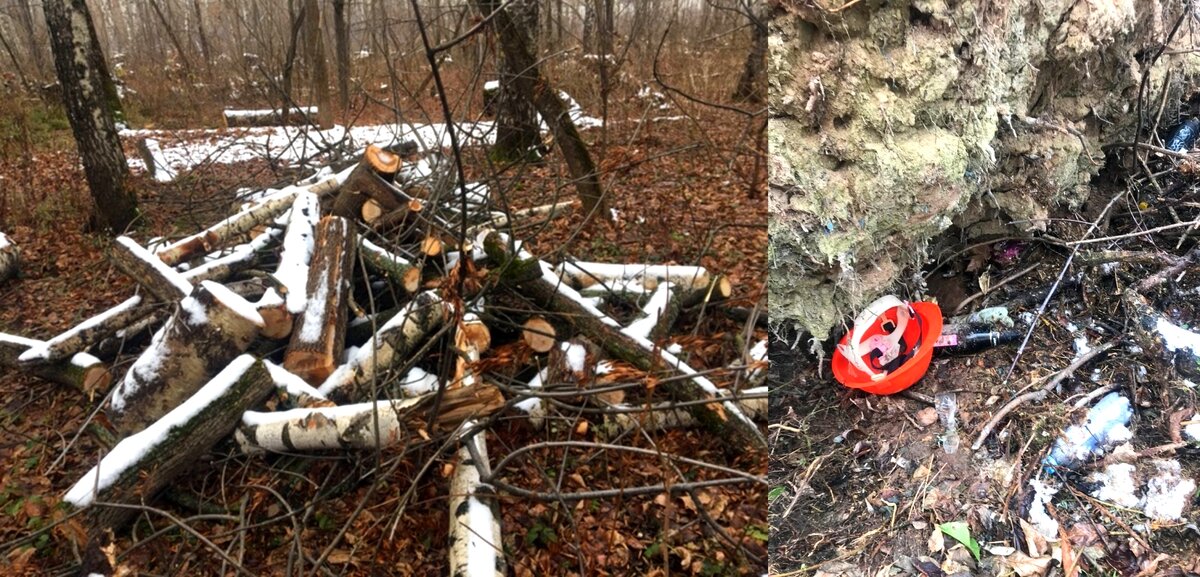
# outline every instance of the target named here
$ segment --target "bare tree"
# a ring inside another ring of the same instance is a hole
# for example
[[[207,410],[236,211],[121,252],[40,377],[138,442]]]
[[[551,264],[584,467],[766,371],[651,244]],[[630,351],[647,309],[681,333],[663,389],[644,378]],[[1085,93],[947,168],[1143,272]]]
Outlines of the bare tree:
[[[734,98],[756,103],[764,102],[766,94],[766,83],[765,72],[768,38],[768,33],[766,17],[766,5],[756,6],[757,2],[743,2],[743,7],[746,15],[750,21],[752,29],[752,43],[736,88],[733,94]]]
[[[540,143],[540,134],[536,110],[530,100],[521,94],[517,86],[517,79],[526,80],[531,70],[519,66],[502,51],[499,56],[500,89],[497,98],[497,139],[491,155],[494,160],[501,162],[509,162],[529,157]],[[532,48],[537,46],[538,26],[538,2],[534,0],[514,0],[508,8],[518,33],[523,35],[528,46]]]
[[[332,103],[329,90],[328,74],[323,37],[321,30],[321,11],[317,0],[305,0],[304,10],[304,33],[305,55],[310,73],[310,79],[313,89],[313,96],[318,107],[316,122],[321,129],[326,129],[332,127],[333,123]]]
[[[45,0],[44,11],[63,99],[84,166],[87,181],[96,206],[96,227],[124,231],[138,216],[136,196],[126,185],[128,169],[115,126],[112,106],[106,86],[113,86],[99,48],[90,14],[84,0]]]
[[[541,75],[533,49],[508,8],[501,9],[501,0],[471,0],[484,17],[494,14],[492,22],[508,65],[525,72],[515,79],[514,85],[522,96],[533,104],[547,124],[575,182],[576,189],[580,197],[586,221],[590,221],[598,213],[606,218],[607,203],[597,175],[597,169],[577,128],[569,115],[567,106],[546,79]]]
[[[340,109],[344,112],[349,108],[350,97],[349,92],[350,69],[349,24],[346,15],[347,0],[333,0],[333,11],[336,47],[335,46]]]

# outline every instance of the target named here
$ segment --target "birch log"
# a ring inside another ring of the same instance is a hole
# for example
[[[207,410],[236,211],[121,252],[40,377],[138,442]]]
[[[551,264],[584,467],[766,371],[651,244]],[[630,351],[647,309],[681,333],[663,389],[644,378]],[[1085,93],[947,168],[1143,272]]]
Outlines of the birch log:
[[[348,362],[332,373],[318,389],[323,394],[337,401],[358,401],[366,398],[372,381],[382,382],[381,378],[388,369],[408,359],[424,340],[444,323],[448,316],[447,306],[435,292],[428,291],[419,294],[381,327],[375,335],[366,342]]]
[[[439,413],[431,428],[427,418],[436,394],[430,393],[416,397],[327,407],[297,409],[264,413],[245,412],[235,438],[244,451],[251,454],[266,452],[296,452],[341,449],[371,449],[426,440],[429,433],[453,431],[467,418],[488,416],[504,407],[504,396],[492,385],[446,390],[439,405]]]
[[[355,234],[345,219],[335,216],[322,218],[318,226],[313,261],[310,267],[307,284],[310,297],[303,314],[297,316],[283,366],[315,386],[331,374],[342,357],[348,311],[348,302],[353,269]]]
[[[259,200],[251,206],[203,231],[184,238],[158,250],[156,254],[166,265],[173,266],[204,253],[210,252],[230,239],[248,233],[256,227],[280,215],[292,205],[295,196],[302,188],[290,187]]]
[[[167,324],[156,333],[151,343],[133,364],[112,397],[109,418],[123,435],[139,431],[160,418],[194,393],[231,361],[246,350],[259,335],[264,322],[253,305],[216,282],[205,281],[193,291],[192,295],[182,300]]]
[[[203,454],[232,431],[243,413],[266,397],[275,386],[263,364],[248,355],[242,355],[233,360],[195,392],[142,430],[125,438],[67,492],[63,500],[77,507],[87,507],[97,501],[127,504],[143,504],[151,501],[155,494],[198,461]],[[116,528],[137,514],[135,509],[95,506],[86,515],[92,529]]]
[[[185,299],[192,292],[192,285],[183,275],[164,263],[160,259],[128,237],[122,236],[116,239],[110,253],[110,258],[116,267],[130,277],[160,302],[171,303]]]
[[[635,281],[651,291],[661,282],[668,281],[687,289],[707,288],[712,281],[710,274],[704,267],[677,265],[617,264],[590,262],[564,262],[555,269],[560,276],[576,289],[588,287],[598,283],[607,284],[622,281]]]
[[[630,364],[647,373],[655,373],[665,369],[669,375],[683,378],[660,384],[679,400],[698,401],[722,396],[721,391],[710,381],[666,350],[656,346],[647,339],[629,335],[622,331],[620,324],[599,310],[572,288],[565,286],[552,267],[544,263],[537,263],[542,269],[542,277],[530,281],[511,283],[511,288],[529,298],[562,321],[570,324],[575,330],[606,349],[612,357]],[[734,403],[715,401],[711,403],[691,405],[688,410],[702,423],[709,427],[726,431],[758,448],[766,449],[766,441],[756,425]],[[499,233],[491,233],[485,241],[485,251],[493,265],[520,270],[535,263],[532,259],[517,259],[510,254],[508,244]]]
[[[0,283],[15,277],[19,271],[19,249],[4,233],[0,233]]]
[[[373,243],[363,237],[360,241],[361,256],[365,265],[383,275],[394,285],[403,289],[404,293],[411,294],[420,289],[421,275],[421,269],[415,266],[409,261]]]
[[[298,314],[303,311],[307,302],[309,267],[313,255],[315,242],[315,230],[321,218],[319,198],[311,192],[298,193],[293,203],[277,268],[273,275],[285,289],[286,309],[290,314]]]
[[[611,405],[609,408],[619,411],[605,416],[604,423],[595,429],[598,439],[614,439],[627,432],[637,430],[656,431],[677,428],[687,428],[696,426],[698,422],[692,414],[683,408],[676,407],[671,403],[659,403],[649,407],[633,406],[622,404]],[[741,390],[740,398],[734,401],[746,415],[757,420],[766,420],[768,408],[767,387]]]
[[[89,395],[106,391],[112,380],[111,374],[106,366],[94,356],[84,353],[77,354],[69,359],[34,365],[21,365],[17,358],[24,352],[32,348],[44,346],[44,342],[13,335],[0,333],[0,366],[26,371],[33,375],[46,380],[71,387]]]

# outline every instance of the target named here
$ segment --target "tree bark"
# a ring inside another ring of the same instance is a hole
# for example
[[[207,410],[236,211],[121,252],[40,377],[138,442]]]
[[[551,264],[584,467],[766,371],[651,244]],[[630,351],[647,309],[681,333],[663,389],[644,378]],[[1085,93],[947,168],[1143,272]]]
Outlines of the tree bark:
[[[537,112],[530,99],[522,95],[516,84],[519,79],[529,83],[529,70],[518,65],[502,51],[499,55],[498,69],[500,85],[495,103],[496,111],[496,141],[491,154],[493,160],[499,163],[507,163],[537,157],[536,149],[541,143]],[[538,0],[516,0],[507,8],[517,29],[514,33],[523,35],[528,46],[536,53],[538,33]]]
[[[321,12],[318,0],[305,0],[304,40],[307,64],[311,74],[310,78],[317,107],[316,125],[323,130],[333,127],[333,109],[330,95],[327,65],[323,35],[321,29]]]
[[[127,187],[128,168],[114,122],[115,89],[101,53],[85,0],[45,0],[44,11],[54,54],[55,65],[64,101],[96,209],[95,227],[120,232],[125,231],[138,216],[137,201],[133,191]]]
[[[747,15],[751,22],[752,36],[751,47],[744,64],[743,71],[733,94],[734,98],[753,103],[760,103],[765,102],[766,94],[766,79],[765,74],[768,39],[768,30],[766,18],[766,8],[757,11],[750,6]]]
[[[313,385],[325,381],[342,359],[356,242],[355,234],[348,221],[340,217],[330,216],[322,219],[318,226],[312,263],[309,268],[308,283],[309,298],[304,312],[297,316],[283,366]]]
[[[484,17],[496,13],[492,23],[497,33],[505,58],[515,69],[527,71],[515,80],[514,85],[522,96],[532,103],[550,128],[556,143],[563,155],[583,205],[585,224],[599,213],[603,219],[607,219],[607,202],[599,181],[596,167],[578,130],[568,113],[568,109],[556,91],[541,75],[535,55],[509,9],[496,11],[502,3],[498,0],[471,0]]]
[[[86,507],[96,502],[136,505],[151,501],[156,494],[198,461],[210,448],[233,431],[244,412],[263,400],[276,387],[264,364],[247,354],[233,360],[193,395],[189,396],[144,431],[127,437],[68,491],[63,500],[77,507]],[[94,535],[105,529],[116,528],[136,516],[136,509],[93,506],[85,516]]]
[[[346,10],[347,0],[333,0],[333,10],[336,47],[335,45],[339,96],[339,104],[342,112],[348,111],[350,104],[350,30],[349,23],[346,17]]]
[[[174,314],[155,336],[151,344],[133,364],[112,398],[110,419],[123,434],[130,434],[146,427],[170,411],[194,393],[231,361],[247,349],[259,335],[263,322],[253,305],[217,283],[205,281],[186,299],[180,303]]]
[[[111,374],[106,366],[98,359],[91,355],[84,353],[77,354],[69,359],[54,362],[29,365],[19,363],[18,358],[25,351],[35,347],[44,346],[44,342],[8,334],[0,333],[0,365],[12,369],[21,370],[43,379],[70,387],[89,395],[99,392],[102,394],[112,382]]]
[[[19,272],[19,262],[20,252],[17,246],[4,234],[0,232],[0,284],[11,278],[16,277]]]

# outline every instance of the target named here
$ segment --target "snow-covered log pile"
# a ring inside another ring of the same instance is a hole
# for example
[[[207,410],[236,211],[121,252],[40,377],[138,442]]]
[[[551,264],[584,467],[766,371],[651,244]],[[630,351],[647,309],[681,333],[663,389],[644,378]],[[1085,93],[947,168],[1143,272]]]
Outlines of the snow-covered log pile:
[[[765,419],[765,342],[721,370],[698,370],[685,362],[683,349],[670,341],[673,324],[731,296],[729,280],[698,267],[542,261],[522,249],[512,232],[530,223],[570,213],[570,202],[501,213],[482,184],[459,184],[440,155],[408,163],[391,151],[370,145],[358,163],[336,174],[327,169],[294,185],[251,194],[237,213],[195,234],[165,244],[119,237],[108,253],[113,264],[139,284],[138,294],[46,341],[0,334],[0,363],[87,392],[100,402],[118,442],[66,495],[67,502],[83,508],[94,532],[122,523],[217,443],[232,437],[246,454],[366,449],[434,441],[457,448],[451,505],[452,566],[476,575],[475,567],[502,568],[496,498],[489,484],[486,435],[491,420],[503,413],[527,415],[534,426],[579,415],[554,410],[564,390],[575,389],[574,401],[606,409],[595,434],[606,438],[641,427],[703,426],[735,449],[765,449],[765,441],[753,418]],[[112,385],[111,366],[130,367]],[[589,393],[606,387],[620,395]]]

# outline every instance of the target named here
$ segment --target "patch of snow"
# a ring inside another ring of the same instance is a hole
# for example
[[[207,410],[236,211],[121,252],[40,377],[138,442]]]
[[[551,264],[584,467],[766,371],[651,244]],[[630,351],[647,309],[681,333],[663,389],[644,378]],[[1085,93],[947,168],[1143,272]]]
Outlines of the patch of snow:
[[[1100,484],[1091,494],[1101,500],[1113,503],[1126,508],[1134,508],[1138,506],[1140,500],[1137,495],[1137,487],[1133,475],[1135,471],[1135,465],[1127,463],[1110,464],[1101,472],[1095,472],[1088,476],[1089,481]]]
[[[204,281],[200,285],[211,294],[214,298],[230,308],[235,314],[252,322],[261,328],[265,324],[255,305],[230,290],[223,285],[219,283],[211,281]]]
[[[208,321],[207,312],[203,305],[193,297],[189,296],[180,301],[180,309],[187,314],[187,324],[190,326],[197,326],[207,324]]]
[[[1148,480],[1146,486],[1144,511],[1147,516],[1158,521],[1174,521],[1181,518],[1184,509],[1191,500],[1196,488],[1196,484],[1192,479],[1181,476],[1181,466],[1177,460],[1158,460],[1153,462],[1158,474]]]
[[[1034,489],[1034,494],[1029,511],[1029,521],[1045,539],[1058,540],[1059,524],[1047,512],[1047,508],[1052,506],[1052,499],[1059,489],[1037,479],[1030,479],[1029,484]]]
[[[1070,426],[1065,430],[1044,462],[1050,468],[1061,466],[1072,468],[1094,456],[1103,454],[1107,448],[1131,439],[1133,435],[1126,426],[1132,415],[1130,401],[1125,397],[1117,393],[1109,393],[1090,409],[1083,424]]]
[[[317,306],[306,306],[300,330],[297,336],[301,341],[314,342],[318,340],[324,327],[324,312],[321,304],[326,303],[329,297],[329,267],[320,270],[312,300]]]
[[[117,243],[123,246],[136,258],[149,264],[154,271],[173,285],[178,292],[183,295],[189,295],[193,288],[190,282],[176,270],[166,264],[154,254],[144,248],[132,239],[126,236],[121,236],[116,239]]]
[[[672,354],[677,355],[683,352],[683,346],[676,342],[672,342],[667,345],[666,350]]]
[[[1200,411],[1192,416],[1191,423],[1183,427],[1183,434],[1194,441],[1200,441]]]
[[[497,90],[500,86],[500,82],[497,80],[489,80],[484,83],[483,88],[485,90]]]
[[[263,362],[277,388],[283,388],[288,395],[296,397],[303,395],[307,395],[316,399],[325,399],[325,396],[298,376],[284,368],[268,361]]]
[[[320,218],[319,199],[316,195],[309,192],[303,192],[296,195],[292,208],[283,242],[283,248],[278,266],[273,276],[286,288],[286,300],[289,313],[298,314],[304,310],[307,300],[307,285],[309,266],[314,249],[314,229]]]
[[[585,369],[587,350],[581,345],[568,342],[563,342],[560,347],[565,353],[565,359],[570,370],[575,373],[583,373]]]
[[[405,396],[413,397],[431,393],[437,390],[440,384],[438,378],[419,367],[413,367],[405,376],[400,386]]]
[[[651,333],[668,306],[672,295],[673,284],[669,282],[663,282],[657,288],[648,301],[642,308],[645,316],[627,325],[622,331],[628,335],[640,338],[648,338]]]
[[[11,245],[11,241],[9,239],[4,233],[0,232],[0,249],[6,248]]]
[[[1157,324],[1157,330],[1163,338],[1164,346],[1170,351],[1174,352],[1181,349],[1190,351],[1193,354],[1200,354],[1200,335],[1187,329],[1180,327],[1159,316]]]
[[[189,398],[145,429],[122,440],[67,492],[63,499],[78,507],[85,507],[93,501],[97,492],[107,489],[127,470],[134,466],[150,452],[165,441],[172,430],[185,425],[193,418],[227,392],[256,361],[252,355],[240,355]]]
[[[175,319],[168,319],[167,323],[154,334],[150,343],[147,347],[131,366],[122,382],[114,392],[110,402],[113,409],[119,412],[124,410],[126,397],[134,395],[140,388],[141,382],[152,380],[157,374],[164,360],[162,343],[167,333],[175,323]]]
[[[153,177],[158,182],[172,182],[177,176],[176,172],[164,158],[159,141],[152,138],[146,138],[143,142],[145,148],[148,153],[153,164]]]

